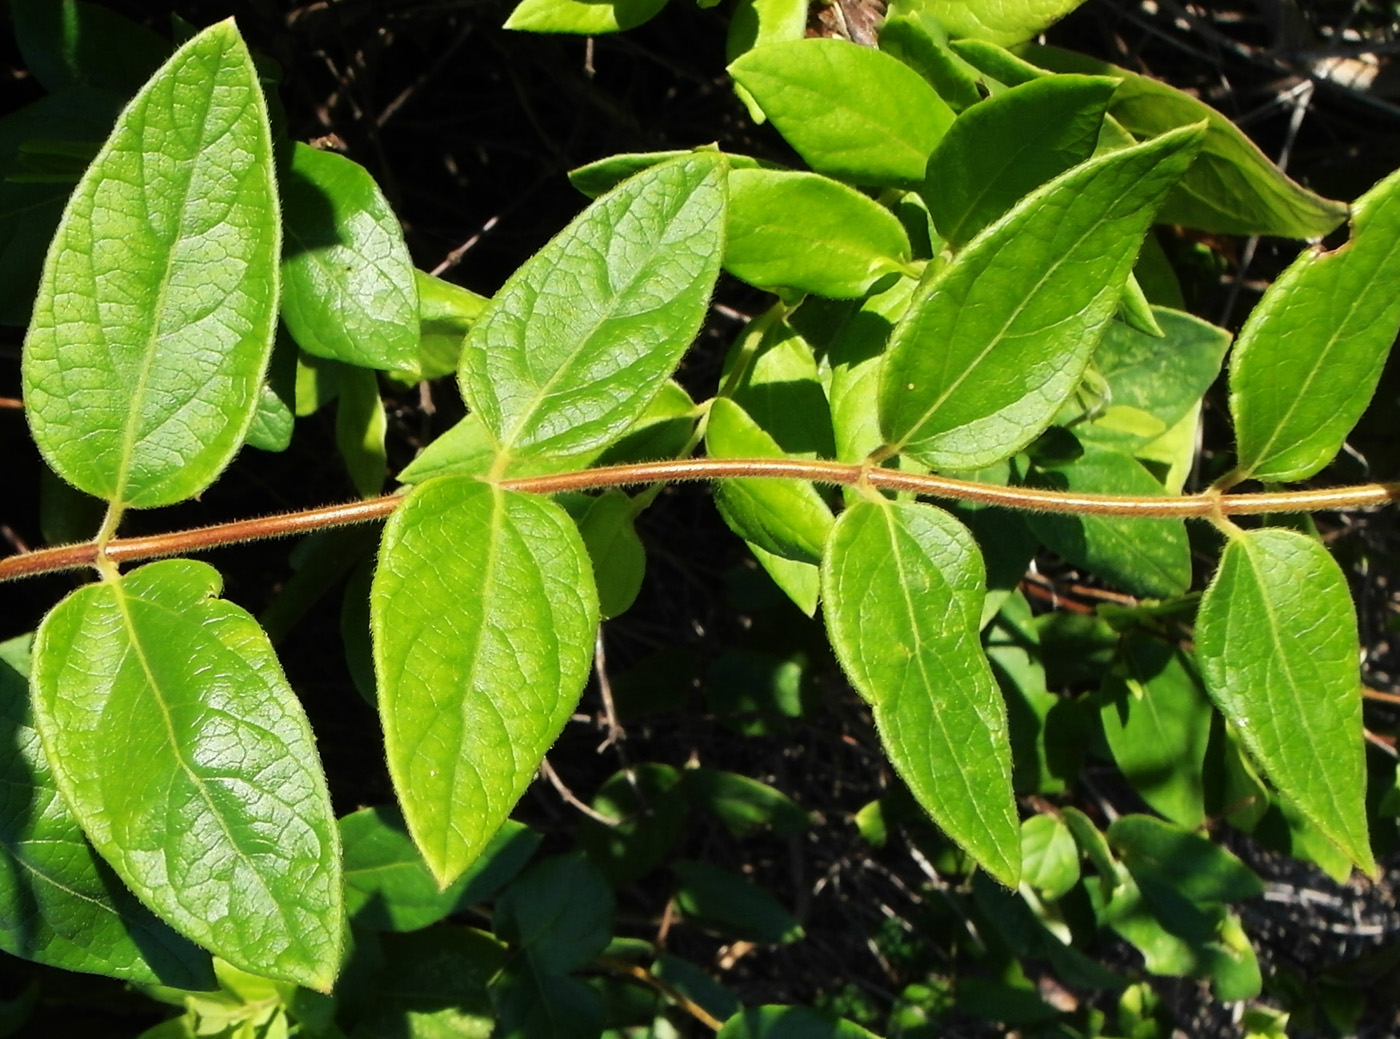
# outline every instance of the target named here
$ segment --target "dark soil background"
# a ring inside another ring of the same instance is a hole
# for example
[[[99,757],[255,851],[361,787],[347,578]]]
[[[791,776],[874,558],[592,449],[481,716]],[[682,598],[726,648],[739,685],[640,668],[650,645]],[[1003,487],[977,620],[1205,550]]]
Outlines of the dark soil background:
[[[808,940],[775,950],[739,948],[683,926],[667,932],[664,877],[622,892],[620,932],[665,940],[671,952],[717,969],[745,1003],[819,1002],[880,1027],[905,984],[958,970],[947,935],[960,926],[917,844],[897,837],[878,849],[858,836],[853,815],[891,783],[866,711],[840,680],[820,630],[779,599],[714,513],[703,488],[675,488],[642,519],[650,570],[638,605],[605,628],[606,665],[627,737],[602,748],[608,732],[596,684],[550,759],[558,783],[536,782],[518,814],[550,835],[547,849],[568,849],[581,817],[559,788],[587,801],[605,778],[626,764],[699,762],[770,782],[821,817],[800,836],[735,839],[703,820],[690,827],[678,853],[750,874],[801,916]],[[648,26],[592,41],[502,31],[510,4],[495,0],[192,3],[178,4],[179,15],[200,27],[233,13],[252,47],[278,62],[290,136],[333,146],[371,169],[401,216],[416,263],[487,295],[585,204],[564,174],[604,155],[718,143],[725,149],[784,160],[784,145],[768,127],[753,127],[722,71],[727,12],[676,0]],[[1190,89],[1237,121],[1296,177],[1330,197],[1352,199],[1400,164],[1400,88],[1392,12],[1383,4],[1090,0],[1048,38]],[[1400,1034],[1400,861],[1392,852],[1383,881],[1336,884],[1312,867],[1233,836],[1229,845],[1268,881],[1266,896],[1240,909],[1275,997],[1352,999],[1361,1009],[1355,1034],[1373,1039]],[[355,688],[343,644],[339,587],[296,617],[280,647],[290,678],[313,718],[339,811],[392,801],[374,714]],[[300,421],[292,449],[278,456],[248,451],[198,503],[131,517],[130,532],[159,531],[352,498],[334,448],[333,419],[325,413]],[[1361,609],[1368,681],[1383,694],[1400,692],[1400,659],[1391,626],[1400,547],[1393,512],[1319,520],[1352,573]],[[1162,241],[1179,266],[1193,310],[1234,329],[1298,244],[1165,233]],[[738,713],[706,691],[716,662],[746,650],[805,654],[804,692],[821,706],[801,719],[781,721]],[[23,1035],[131,1036],[161,1016],[113,986],[41,972],[45,1011]],[[0,409],[0,534],[14,550],[43,543],[40,466],[17,411]],[[1396,478],[1400,462],[1394,419],[1400,371],[1395,363],[1348,453],[1320,482]],[[389,389],[391,470],[458,419],[462,408],[450,381],[425,392]],[[679,376],[699,397],[712,394],[723,353],[744,319],[766,306],[760,294],[722,281],[714,314]],[[219,551],[228,596],[257,614],[274,607],[292,575],[286,543]],[[1237,1010],[1214,1003],[1205,984],[1154,978],[1182,1036],[1241,1036]],[[29,630],[77,578],[57,576],[4,589],[0,639]],[[1107,768],[1087,772],[1074,798],[1100,820],[1141,806]],[[0,43],[0,111],[15,108],[38,95],[7,35]],[[1394,769],[1397,708],[1378,697],[1366,709],[1380,767]],[[0,329],[0,397],[18,398],[19,329]],[[1064,988],[1042,969],[1041,996],[1068,1011],[1096,998]],[[20,993],[36,973],[15,961],[0,961],[1,996]],[[939,1027],[946,1037],[1010,1034],[967,1015]],[[1229,442],[1218,387],[1207,420],[1207,445]],[[108,5],[164,31],[165,11],[131,1]],[[1116,969],[1139,969],[1135,952],[1109,943],[1099,953]],[[1294,1035],[1331,1035],[1319,1017],[1296,1014]],[[346,540],[347,563],[368,553],[371,540]],[[1092,588],[1079,595],[1059,588],[1057,601],[1093,605]],[[1078,578],[1047,560],[1041,570],[1069,586]]]

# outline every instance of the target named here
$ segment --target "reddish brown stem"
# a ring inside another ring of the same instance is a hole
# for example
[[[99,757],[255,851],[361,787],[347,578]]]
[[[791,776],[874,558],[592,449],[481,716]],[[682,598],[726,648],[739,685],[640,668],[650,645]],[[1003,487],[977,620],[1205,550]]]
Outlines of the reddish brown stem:
[[[921,496],[1033,511],[1092,515],[1167,518],[1208,518],[1280,512],[1305,512],[1376,507],[1400,497],[1400,483],[1378,483],[1331,489],[1224,495],[1212,493],[1175,497],[1100,495],[992,485],[829,461],[750,459],[685,459],[614,466],[546,476],[502,480],[501,487],[532,493],[555,493],[663,482],[744,478],[787,479],[912,492]],[[288,535],[385,518],[396,508],[403,495],[391,495],[373,499],[139,538],[114,539],[106,544],[105,555],[112,563],[186,553],[234,543]],[[94,542],[35,551],[0,559],[0,581],[93,565],[99,552]]]

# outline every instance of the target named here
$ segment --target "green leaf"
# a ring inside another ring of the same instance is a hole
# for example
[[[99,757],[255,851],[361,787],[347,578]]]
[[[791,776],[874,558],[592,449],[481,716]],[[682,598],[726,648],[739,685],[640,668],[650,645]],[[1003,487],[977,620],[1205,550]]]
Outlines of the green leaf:
[[[727,937],[767,944],[787,944],[801,939],[805,935],[799,923],[773,895],[744,877],[704,862],[679,859],[670,866],[678,881],[675,897],[676,906],[687,919],[700,926],[712,929]]]
[[[644,171],[601,198],[512,275],[474,325],[465,345],[459,377],[464,396],[505,451],[521,454],[575,455],[605,448],[639,418],[662,387],[701,325],[719,266],[724,228],[725,166],[721,156],[697,153]]]
[[[504,967],[490,982],[490,994],[497,1013],[495,1029],[488,1034],[534,1039],[599,1039],[605,1024],[604,1006],[599,992],[577,978],[566,975],[541,976],[529,969],[528,961],[508,960]]]
[[[171,930],[139,903],[94,852],[59,794],[31,718],[29,699],[29,636],[0,643],[0,724],[7,749],[0,778],[7,792],[0,815],[0,948],[15,956],[67,970],[91,972],[138,982],[155,982],[188,989],[212,988],[215,983],[208,955]]]
[[[1067,561],[1087,569],[1134,594],[1151,598],[1165,598],[1186,593],[1192,578],[1191,553],[1184,520],[1068,514],[1031,513],[1026,521],[1045,545]],[[1071,492],[1112,493],[1147,496],[1165,495],[1165,489],[1137,460],[1127,454],[1087,442],[1080,456],[1059,464],[1038,466],[1029,483]]]
[[[820,561],[824,543],[833,521],[830,509],[811,484],[800,480],[737,479],[724,481],[716,487],[716,500],[722,516],[733,530],[748,541],[776,555],[809,563]],[[715,458],[785,457],[773,438],[730,399],[717,398],[712,404],[705,436],[708,455]]]
[[[524,952],[537,975],[558,975],[585,967],[601,954],[612,936],[614,901],[612,891],[595,865],[581,854],[554,856],[534,865],[497,899],[492,923],[497,936]]]
[[[668,380],[643,414],[626,433],[597,457],[595,464],[599,466],[646,460],[673,458],[686,452],[692,445],[692,437],[701,411],[686,391],[673,380]]]
[[[725,52],[727,61],[732,61],[752,49],[773,43],[800,39],[804,38],[808,16],[808,3],[804,0],[739,0],[730,16]]]
[[[1032,44],[1023,53],[1035,64],[1055,71],[1111,76],[1122,80],[1110,109],[1111,116],[1135,137],[1146,138],[1205,120],[1207,128],[1199,159],[1162,207],[1160,223],[1183,225],[1217,233],[1247,235],[1270,235],[1303,239],[1321,237],[1333,230],[1347,217],[1346,204],[1321,197],[1285,176],[1232,121],[1200,100],[1160,81],[1072,52]]]
[[[841,514],[829,539],[822,568],[827,627],[834,651],[857,691],[872,704],[882,741],[895,768],[921,804],[947,834],[1000,882],[1015,887],[1020,877],[1020,831],[1011,785],[1012,765],[1004,704],[978,640],[986,574],[978,548],[966,529],[941,510],[923,504],[879,504],[864,500]]]
[[[1282,482],[1306,479],[1330,462],[1371,400],[1400,325],[1400,296],[1389,288],[1400,276],[1400,176],[1397,172],[1378,184],[1352,206],[1350,241],[1333,251],[1309,248],[1271,285],[1242,328],[1230,364],[1230,405],[1239,445],[1236,477]]]
[[[975,70],[949,50],[947,33],[935,18],[925,11],[915,10],[888,14],[880,28],[878,44],[881,50],[891,54],[922,75],[942,98],[959,112],[982,101]]]
[[[365,368],[409,370],[415,366],[419,338],[417,280],[398,219],[369,173],[362,166],[338,154],[297,143],[281,179],[285,242],[282,263],[282,317],[295,341],[308,353]]]
[[[687,768],[682,775],[686,795],[693,803],[716,817],[735,838],[743,838],[764,827],[771,827],[776,835],[785,836],[802,831],[812,824],[812,816],[784,794],[768,785],[744,776],[705,767]]]
[[[385,968],[375,972],[367,1012],[361,1015],[353,1039],[374,1039],[391,1036],[406,1039],[487,1039],[496,1022],[488,985],[506,961],[506,948],[489,934],[463,927],[437,927],[411,934],[392,934],[381,936]],[[303,1021],[301,1035],[311,1035]]]
[[[1074,429],[1077,436],[1108,445],[1135,449],[1167,433],[1187,416],[1217,378],[1231,337],[1224,329],[1179,311],[1156,307],[1152,311],[1165,336],[1157,339],[1113,321],[1092,359],[1108,388],[1108,406],[1093,420]]]
[[[778,312],[786,309],[779,303],[773,311],[751,323],[729,352],[723,377],[729,398],[768,432],[786,456],[829,459],[835,456],[835,444],[822,372],[811,347]]]
[[[681,786],[681,773],[669,765],[645,762],[609,777],[600,787],[592,802],[593,810],[614,821],[610,826],[587,816],[580,823],[577,842],[606,875],[612,886],[620,888],[632,884],[660,865],[670,850],[684,834],[688,807]]]
[[[1259,877],[1234,855],[1207,838],[1175,825],[1144,815],[1125,815],[1109,826],[1105,837],[1138,882],[1148,879],[1171,888],[1187,899],[1202,905],[1243,900],[1263,895],[1264,886]]]
[[[787,141],[815,171],[860,185],[911,187],[923,181],[930,152],[953,121],[953,112],[918,74],[887,54],[834,39],[806,39],[769,44],[746,53],[728,67],[733,78],[748,92]]]
[[[507,820],[491,840],[474,866],[445,889],[439,887],[407,833],[401,814],[394,808],[365,808],[342,818],[339,823],[343,843],[347,909],[356,926],[373,930],[405,932],[427,927],[463,906],[487,897],[518,871],[538,847],[540,837],[524,825]]]
[[[267,110],[252,61],[231,20],[207,29],[181,48],[132,101],[71,197],[47,258],[23,357],[24,394],[34,438],[48,463],[70,483],[117,506],[149,507],[181,501],[208,486],[241,445],[254,416],[273,340],[278,296],[277,258],[280,234]]]
[[[1119,666],[1104,677],[1101,717],[1105,737],[1119,770],[1148,805],[1180,825],[1196,828],[1205,820],[1204,765],[1211,732],[1212,708],[1191,659],[1183,650],[1133,630],[1124,635]]]
[[[419,305],[418,318],[419,338],[416,350],[416,361],[412,370],[392,372],[390,377],[406,384],[435,379],[454,373],[459,365],[464,338],[489,301],[471,291],[422,271],[414,269]]]
[[[385,443],[387,419],[380,395],[378,378],[373,370],[348,366],[341,372],[336,419],[336,444],[357,492],[364,498],[374,497],[382,491],[387,474],[387,457]]]
[[[1196,629],[1196,649],[1208,692],[1275,786],[1324,834],[1372,876],[1376,869],[1368,841],[1364,800],[1366,781],[1355,609],[1342,571],[1321,544],[1295,531],[1269,528],[1234,533],[1225,550],[1217,573],[1202,598]]]
[[[579,531],[587,548],[597,582],[600,611],[603,620],[622,614],[631,606],[640,590],[645,572],[645,551],[635,531],[635,507],[631,497],[614,488],[595,499],[579,522]]]
[[[45,618],[35,643],[34,715],[57,785],[94,846],[138,896],[167,922],[237,967],[327,991],[339,969],[344,922],[339,838],[312,732],[261,628],[237,605],[215,598],[221,578],[209,565],[184,559],[151,563],[123,577],[74,591]]]
[[[1117,82],[1111,78],[1068,75],[1041,78],[995,95],[970,107],[956,119],[929,159],[927,175],[920,191],[940,235],[955,249],[959,249],[1031,191],[1094,155],[1103,118]]]
[[[967,37],[1004,45],[1022,42],[1033,38],[1082,4],[1085,0],[1006,0],[994,4],[979,0],[940,0],[934,7],[938,19],[953,37]]]
[[[887,209],[852,188],[817,174],[768,170],[734,170],[729,177],[730,200],[724,266],[732,275],[765,290],[783,288],[835,298],[860,298],[881,277],[906,269],[910,254],[909,240],[899,220]]]
[[[579,191],[590,198],[597,198],[632,176],[668,161],[700,154],[719,154],[714,145],[693,149],[671,150],[637,153],[622,153],[610,156],[571,170],[568,175],[571,184]],[[744,155],[724,153],[724,160],[730,170],[767,168],[773,165]]]
[[[171,53],[169,43],[146,27],[105,8],[78,0],[11,0],[15,39],[29,73],[51,92],[86,83],[128,94],[135,93]]]
[[[1052,815],[1040,814],[1025,820],[1021,826],[1022,860],[1024,865],[1023,882],[1030,885],[1046,900],[1053,901],[1063,896],[1078,882],[1080,875],[1078,847],[1069,829],[1064,822]]]
[[[828,1017],[809,1007],[772,1005],[746,1008],[727,1020],[715,1039],[875,1039],[872,1033],[850,1021]]]
[[[297,350],[289,339],[279,337],[275,344],[266,380],[261,388],[257,407],[245,441],[249,446],[268,452],[281,452],[289,446],[294,432],[295,421],[294,406]]]
[[[927,277],[895,330],[882,371],[879,397],[881,428],[888,444],[934,468],[976,469],[1012,455],[1044,430],[1082,377],[1093,350],[1107,329],[1142,239],[1162,198],[1191,162],[1201,137],[1200,128],[1190,128],[1083,163],[1037,190],[972,241],[947,266]]]
[[[467,477],[441,477],[416,486],[386,524],[371,596],[375,668],[390,772],[411,834],[440,885],[450,884],[475,860],[525,789],[539,763],[573,711],[590,669],[599,608],[585,546],[569,516],[552,502],[494,488]]]
[[[478,412],[471,412],[437,438],[397,475],[397,481],[406,484],[417,484],[435,476],[454,475],[476,476],[486,473],[495,459],[498,449],[490,432],[485,426]]]
[[[600,2],[585,0],[521,0],[504,23],[503,28],[541,33],[559,33],[595,35],[631,29],[650,20],[665,6],[666,0],[607,0]]]

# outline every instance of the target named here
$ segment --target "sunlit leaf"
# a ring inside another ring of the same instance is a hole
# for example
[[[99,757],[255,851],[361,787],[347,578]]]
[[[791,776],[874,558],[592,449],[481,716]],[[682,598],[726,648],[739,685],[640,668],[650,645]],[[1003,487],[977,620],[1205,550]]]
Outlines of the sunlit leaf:
[[[147,507],[181,501],[208,486],[241,445],[254,416],[272,344],[277,309],[279,224],[266,105],[251,59],[231,20],[208,28],[182,47],[130,103],[69,201],[45,266],[23,357],[24,394],[34,439],[50,465],[71,484],[121,506]]]
[[[35,641],[34,715],[57,786],[95,847],[142,900],[181,932],[245,970],[327,990],[340,966],[343,916],[339,837],[312,733],[262,630],[243,609],[216,597],[221,578],[209,565],[185,559],[147,564],[129,575],[74,591],[47,616]]]

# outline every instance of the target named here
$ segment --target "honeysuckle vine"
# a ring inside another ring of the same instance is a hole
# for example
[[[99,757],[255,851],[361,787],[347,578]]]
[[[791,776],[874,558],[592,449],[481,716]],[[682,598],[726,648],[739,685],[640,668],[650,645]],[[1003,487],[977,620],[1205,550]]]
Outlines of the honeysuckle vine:
[[[863,484],[882,491],[908,492],[933,500],[964,502],[1031,512],[1102,516],[1211,519],[1237,516],[1358,510],[1385,506],[1400,496],[1400,482],[1380,482],[1339,487],[1238,493],[1211,492],[1173,497],[1067,493],[1042,489],[984,484],[936,475],[918,474],[829,461],[755,459],[688,459],[625,464],[551,475],[500,480],[501,488],[531,493],[552,494],[684,481],[697,482],[737,479],[799,479],[821,484],[858,487]],[[50,547],[0,558],[0,582],[95,565],[100,556],[114,563],[128,563],[385,519],[400,505],[405,491],[362,500],[166,533]]]

